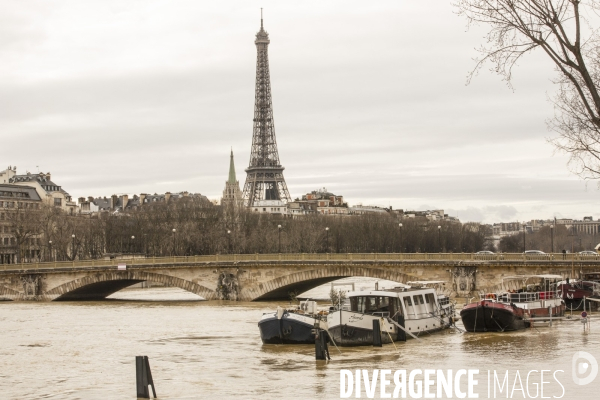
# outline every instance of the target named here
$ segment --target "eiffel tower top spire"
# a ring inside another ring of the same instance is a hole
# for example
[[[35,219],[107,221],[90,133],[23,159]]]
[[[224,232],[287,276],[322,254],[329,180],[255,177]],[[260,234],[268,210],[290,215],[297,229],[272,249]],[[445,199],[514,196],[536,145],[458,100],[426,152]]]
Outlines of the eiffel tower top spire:
[[[291,200],[283,175],[284,167],[280,164],[276,141],[273,114],[268,55],[269,35],[264,29],[261,9],[261,29],[256,35],[255,44],[257,48],[256,82],[255,87],[255,101],[252,145],[249,166],[246,170],[247,176],[243,194],[246,205],[250,207],[263,200],[277,200],[285,203]]]
[[[263,23],[262,8],[261,9],[261,26],[260,31],[256,34],[256,38],[255,43],[258,46],[259,43],[264,43],[267,45],[270,43],[268,34],[264,29]]]

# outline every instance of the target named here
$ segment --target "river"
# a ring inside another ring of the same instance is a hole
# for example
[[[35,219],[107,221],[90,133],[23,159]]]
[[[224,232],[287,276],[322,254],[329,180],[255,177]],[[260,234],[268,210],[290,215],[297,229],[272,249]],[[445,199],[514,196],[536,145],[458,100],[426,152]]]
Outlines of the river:
[[[476,392],[480,398],[488,398],[487,370],[495,371],[504,378],[506,371],[513,398],[531,398],[544,379],[544,396],[568,399],[598,399],[600,376],[587,386],[576,385],[571,377],[572,357],[576,351],[583,350],[600,359],[600,317],[592,316],[591,331],[585,334],[581,322],[561,321],[554,326],[509,333],[464,334],[451,329],[394,346],[352,348],[330,349],[332,361],[314,361],[314,346],[262,345],[257,326],[261,314],[286,303],[240,303],[199,300],[195,295],[173,288],[126,289],[101,302],[0,302],[0,399],[135,399],[135,355],[148,355],[159,399],[334,399],[340,397],[340,370],[377,369],[401,370],[430,369],[478,369]],[[309,293],[311,297],[326,297],[330,287],[324,286]],[[542,379],[539,372],[532,372],[526,384],[526,375],[532,370],[551,370]],[[371,285],[371,281],[357,277],[358,285]],[[517,371],[521,379],[523,391],[519,390]],[[503,394],[496,394],[496,398],[508,398]],[[379,386],[374,397],[380,397]]]

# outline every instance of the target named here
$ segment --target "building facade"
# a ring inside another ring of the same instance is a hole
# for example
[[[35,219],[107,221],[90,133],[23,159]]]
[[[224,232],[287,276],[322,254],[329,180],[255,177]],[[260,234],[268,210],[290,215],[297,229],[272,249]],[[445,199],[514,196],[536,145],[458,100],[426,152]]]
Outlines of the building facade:
[[[39,261],[42,248],[41,237],[38,223],[40,217],[36,214],[41,210],[42,202],[35,188],[26,186],[1,183],[0,188],[0,264],[11,264],[19,262],[26,262]]]
[[[29,172],[21,175],[17,174],[16,167],[9,167],[8,169],[0,172],[0,183],[9,183],[14,185],[32,187],[36,190],[42,202],[47,205],[57,207],[70,214],[75,214],[77,210],[77,205],[72,199],[70,195],[63,188],[52,181],[50,172],[33,174]]]

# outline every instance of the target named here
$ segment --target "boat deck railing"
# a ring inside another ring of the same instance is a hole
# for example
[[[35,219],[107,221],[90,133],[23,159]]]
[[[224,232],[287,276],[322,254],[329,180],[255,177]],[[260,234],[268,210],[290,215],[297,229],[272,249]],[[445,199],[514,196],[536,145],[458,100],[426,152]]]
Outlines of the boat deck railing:
[[[480,300],[490,299],[497,300],[503,302],[519,303],[530,302],[560,298],[557,292],[551,291],[541,291],[539,292],[529,292],[507,293],[498,294],[492,293],[480,294]]]

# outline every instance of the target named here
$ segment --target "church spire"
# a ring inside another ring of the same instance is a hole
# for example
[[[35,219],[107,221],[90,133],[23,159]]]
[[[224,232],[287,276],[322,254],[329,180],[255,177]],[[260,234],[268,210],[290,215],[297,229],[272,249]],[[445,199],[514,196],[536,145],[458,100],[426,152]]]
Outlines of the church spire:
[[[237,183],[236,176],[234,162],[234,158],[232,149],[231,148],[230,161],[230,166],[229,170],[228,183],[233,184]]]

